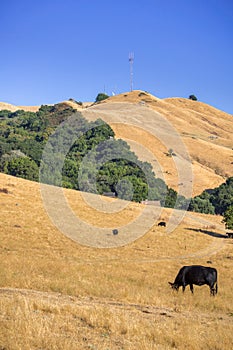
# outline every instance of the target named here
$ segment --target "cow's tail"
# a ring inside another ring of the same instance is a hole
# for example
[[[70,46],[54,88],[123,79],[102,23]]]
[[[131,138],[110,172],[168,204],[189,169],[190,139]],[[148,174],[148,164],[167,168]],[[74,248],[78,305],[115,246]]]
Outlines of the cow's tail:
[[[218,274],[216,269],[216,279],[215,290],[215,294],[219,293],[218,292]]]
[[[218,285],[216,281],[215,288],[215,294],[219,293],[218,292]]]

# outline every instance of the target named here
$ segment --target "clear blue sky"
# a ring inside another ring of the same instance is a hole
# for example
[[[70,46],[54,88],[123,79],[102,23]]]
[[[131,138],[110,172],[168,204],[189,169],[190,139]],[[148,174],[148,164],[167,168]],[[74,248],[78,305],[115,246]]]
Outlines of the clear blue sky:
[[[26,0],[0,0],[1,21],[0,28],[0,100],[19,105],[31,105],[55,103],[70,98],[82,101],[94,101],[98,93],[104,91],[108,94],[130,91],[130,80],[128,54],[133,51],[135,56],[134,63],[134,89],[145,90],[160,98],[171,97],[187,97],[191,94],[195,94],[199,100],[232,114],[233,110],[233,0],[227,0],[113,0],[92,1],[84,0],[42,0],[38,1]]]

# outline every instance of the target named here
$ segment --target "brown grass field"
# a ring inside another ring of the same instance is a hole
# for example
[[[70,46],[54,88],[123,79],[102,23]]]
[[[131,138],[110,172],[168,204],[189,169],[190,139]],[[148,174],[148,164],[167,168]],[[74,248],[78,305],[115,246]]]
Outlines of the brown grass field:
[[[0,250],[1,258],[0,281],[0,349],[14,350],[23,349],[62,349],[66,350],[79,349],[123,350],[134,349],[192,349],[231,349],[233,345],[233,305],[232,294],[233,276],[231,272],[233,265],[233,240],[226,238],[224,226],[221,222],[222,217],[186,212],[182,221],[170,234],[156,225],[159,219],[168,220],[173,210],[163,209],[156,214],[156,208],[151,212],[154,216],[154,224],[143,236],[122,247],[112,248],[99,248],[83,246],[63,235],[50,220],[45,210],[41,197],[39,184],[0,173],[1,224],[0,229]],[[129,202],[119,214],[101,212],[88,206],[81,193],[70,190],[64,190],[66,199],[75,214],[82,220],[96,226],[101,225],[108,228],[124,226],[129,220],[133,221],[142,212],[144,205]],[[169,288],[168,281],[173,281],[180,267],[192,264],[199,264],[216,267],[219,275],[218,281],[219,291],[218,296],[210,297],[208,286],[194,287],[194,295],[187,289],[184,294],[180,290],[177,294]]]

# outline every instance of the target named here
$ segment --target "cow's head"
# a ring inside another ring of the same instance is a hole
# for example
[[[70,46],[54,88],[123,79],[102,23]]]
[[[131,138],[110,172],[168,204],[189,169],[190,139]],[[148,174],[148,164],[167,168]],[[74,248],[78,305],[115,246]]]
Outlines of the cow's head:
[[[172,289],[176,290],[177,292],[179,289],[179,285],[175,283],[169,282],[168,282]]]

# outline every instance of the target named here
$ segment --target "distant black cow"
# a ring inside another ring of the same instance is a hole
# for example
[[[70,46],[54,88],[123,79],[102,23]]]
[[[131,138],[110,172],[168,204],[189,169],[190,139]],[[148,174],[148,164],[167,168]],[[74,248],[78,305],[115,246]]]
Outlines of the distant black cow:
[[[233,238],[233,232],[227,232],[229,233],[225,233],[227,234],[229,238]]]
[[[158,226],[161,226],[166,227],[166,222],[162,221],[158,223]]]
[[[182,286],[183,292],[185,291],[185,287],[189,284],[191,292],[193,293],[193,285],[208,285],[210,289],[210,294],[214,296],[217,292],[218,288],[217,281],[217,270],[214,268],[197,265],[192,265],[194,266],[183,266],[178,273],[175,279],[174,283],[169,282],[172,288],[178,291],[180,286]]]

